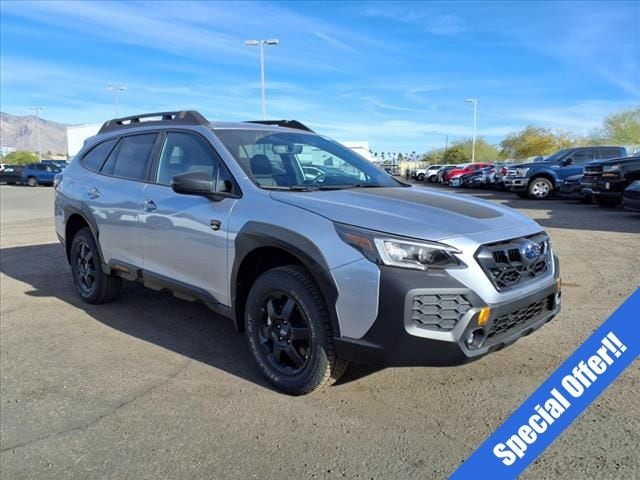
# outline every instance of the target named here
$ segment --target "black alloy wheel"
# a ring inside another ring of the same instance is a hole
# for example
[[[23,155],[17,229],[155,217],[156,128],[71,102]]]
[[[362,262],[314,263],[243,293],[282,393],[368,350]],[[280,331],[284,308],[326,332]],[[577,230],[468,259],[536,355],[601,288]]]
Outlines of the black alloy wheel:
[[[77,252],[75,260],[76,266],[75,270],[76,284],[82,291],[86,295],[91,295],[95,288],[96,284],[96,262],[90,246],[86,240],[82,239],[78,242]]]
[[[302,371],[308,364],[312,348],[309,321],[304,312],[294,299],[286,293],[277,291],[268,295],[262,306],[263,315],[260,320],[261,326],[259,330],[260,344],[266,358],[273,368],[287,375],[294,375]]]
[[[69,259],[72,272],[73,282],[77,292],[84,301],[93,304],[106,303],[113,300],[119,295],[122,284],[122,278],[103,272],[100,254],[91,230],[87,228],[81,228],[76,233],[70,246]]]

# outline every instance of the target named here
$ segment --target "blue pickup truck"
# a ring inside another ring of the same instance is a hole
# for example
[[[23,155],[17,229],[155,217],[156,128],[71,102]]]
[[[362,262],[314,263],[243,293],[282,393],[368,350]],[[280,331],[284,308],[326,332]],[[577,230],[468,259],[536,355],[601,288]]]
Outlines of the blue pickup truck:
[[[625,157],[627,153],[625,148],[616,146],[595,146],[591,147],[583,147],[562,149],[539,162],[515,165],[510,166],[504,179],[505,188],[516,193],[519,197],[540,200],[552,196],[563,184],[566,178],[575,175],[581,174],[586,163],[595,160],[601,160],[620,157]]]

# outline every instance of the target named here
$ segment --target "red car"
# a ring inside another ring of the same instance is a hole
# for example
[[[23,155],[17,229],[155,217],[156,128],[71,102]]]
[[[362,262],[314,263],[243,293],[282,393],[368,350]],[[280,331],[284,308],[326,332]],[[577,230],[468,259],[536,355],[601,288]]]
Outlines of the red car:
[[[473,163],[469,164],[460,165],[453,169],[449,171],[447,175],[443,179],[445,183],[450,182],[453,178],[469,173],[471,173],[477,170],[488,166],[492,166],[492,164],[484,163]]]

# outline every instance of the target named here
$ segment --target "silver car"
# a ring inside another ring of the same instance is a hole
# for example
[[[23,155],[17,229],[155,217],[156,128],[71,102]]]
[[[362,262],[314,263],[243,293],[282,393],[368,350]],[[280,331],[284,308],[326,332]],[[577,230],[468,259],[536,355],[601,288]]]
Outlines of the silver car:
[[[197,112],[183,111],[127,117],[106,122],[58,179],[55,203],[56,230],[70,264],[74,285],[81,298],[94,305],[116,299],[124,280],[139,281],[154,289],[169,289],[182,299],[202,301],[216,312],[230,318],[238,332],[244,332],[259,369],[276,387],[291,394],[306,394],[338,380],[350,362],[389,366],[463,364],[502,348],[541,327],[560,311],[559,267],[547,235],[537,223],[511,209],[488,202],[404,184],[340,144],[315,133],[296,121],[235,123],[209,122]]]

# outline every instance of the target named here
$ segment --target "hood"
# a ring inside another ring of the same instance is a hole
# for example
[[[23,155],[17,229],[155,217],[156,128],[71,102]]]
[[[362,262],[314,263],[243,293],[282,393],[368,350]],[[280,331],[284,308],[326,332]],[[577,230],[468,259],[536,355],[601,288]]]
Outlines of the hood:
[[[509,165],[508,168],[524,168],[549,167],[556,166],[554,167],[563,166],[561,162],[555,161],[545,161],[541,162],[535,162],[516,164]]]
[[[626,157],[603,160],[592,161],[586,164],[586,166],[596,165],[601,166],[599,165],[622,164],[632,163],[640,161],[640,156],[634,156],[632,157]]]
[[[538,231],[542,230],[534,221],[512,209],[486,201],[451,193],[443,193],[415,187],[388,187],[390,188],[352,189],[329,191],[299,192],[273,191],[270,196],[275,200],[302,208],[336,222],[348,224],[382,232],[421,239],[436,241],[452,237],[474,235],[485,232],[505,229],[513,232],[519,227],[533,227]]]

